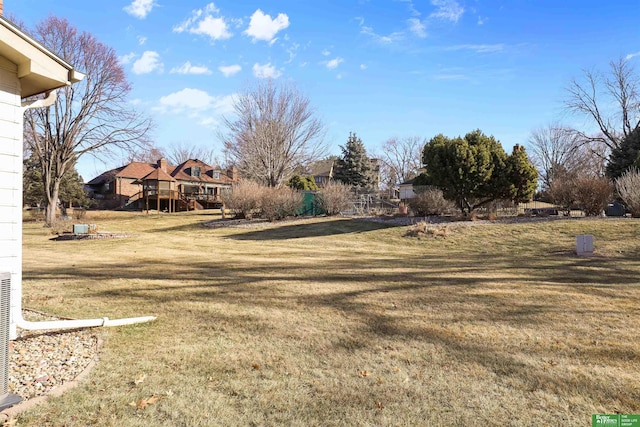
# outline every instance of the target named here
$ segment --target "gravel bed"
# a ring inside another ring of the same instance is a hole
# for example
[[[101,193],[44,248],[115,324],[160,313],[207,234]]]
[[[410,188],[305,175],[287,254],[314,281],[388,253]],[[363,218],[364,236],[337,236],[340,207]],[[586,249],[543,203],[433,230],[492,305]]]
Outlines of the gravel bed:
[[[114,233],[100,232],[102,233],[88,234],[82,234],[64,233],[50,239],[56,241],[79,240],[111,239],[124,238],[130,237],[130,235],[119,233]]]
[[[10,344],[8,386],[9,392],[17,395],[26,400],[35,397],[43,395],[56,388],[75,379],[88,365],[95,358],[97,351],[97,336],[95,331],[90,328],[58,331],[31,331],[19,330],[19,337]],[[54,320],[60,319],[42,313],[24,309],[23,314],[24,318],[31,321]]]

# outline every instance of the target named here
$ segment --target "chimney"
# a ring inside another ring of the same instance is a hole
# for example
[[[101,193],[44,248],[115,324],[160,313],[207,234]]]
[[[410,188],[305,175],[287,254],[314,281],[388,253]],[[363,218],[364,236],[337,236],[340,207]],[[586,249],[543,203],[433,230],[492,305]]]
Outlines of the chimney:
[[[167,172],[167,160],[164,158],[162,158],[157,161],[157,165],[162,171]],[[3,0],[0,0],[1,1]]]
[[[0,16],[3,16],[3,0],[0,0]]]

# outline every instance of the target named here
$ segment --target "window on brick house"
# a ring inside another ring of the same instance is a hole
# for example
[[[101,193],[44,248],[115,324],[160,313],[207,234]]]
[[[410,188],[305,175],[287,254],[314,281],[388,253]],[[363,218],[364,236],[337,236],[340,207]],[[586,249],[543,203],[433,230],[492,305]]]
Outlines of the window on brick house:
[[[200,177],[201,175],[201,171],[200,167],[195,166],[191,168],[191,176],[196,177]]]

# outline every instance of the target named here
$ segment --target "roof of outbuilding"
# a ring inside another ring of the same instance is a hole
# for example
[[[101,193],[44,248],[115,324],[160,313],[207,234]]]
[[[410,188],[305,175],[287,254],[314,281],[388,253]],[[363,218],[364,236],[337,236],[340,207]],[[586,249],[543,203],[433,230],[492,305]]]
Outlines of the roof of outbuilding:
[[[157,168],[145,176],[141,179],[143,181],[148,180],[167,181],[174,182],[177,180],[160,168]]]

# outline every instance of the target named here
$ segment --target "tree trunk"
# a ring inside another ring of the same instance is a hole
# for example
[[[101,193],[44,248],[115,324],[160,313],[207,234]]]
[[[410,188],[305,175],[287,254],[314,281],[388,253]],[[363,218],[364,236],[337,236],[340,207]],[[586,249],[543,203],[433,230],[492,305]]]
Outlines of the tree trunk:
[[[47,195],[48,203],[46,215],[46,225],[50,227],[54,225],[56,221],[57,217],[57,204],[59,195],[60,179],[58,178],[54,178],[52,185],[49,190],[52,192],[47,191]]]

